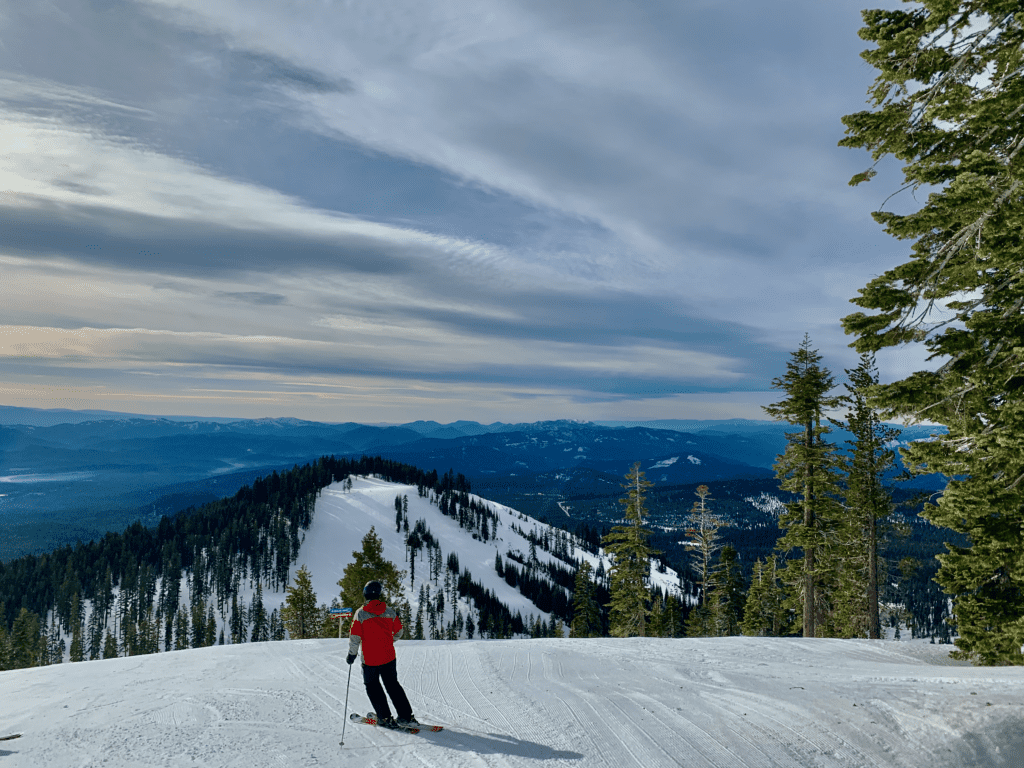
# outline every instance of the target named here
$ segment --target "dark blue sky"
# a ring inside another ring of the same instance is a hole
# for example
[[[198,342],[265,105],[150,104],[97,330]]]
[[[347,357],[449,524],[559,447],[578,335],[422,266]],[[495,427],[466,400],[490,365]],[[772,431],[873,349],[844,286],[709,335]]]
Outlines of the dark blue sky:
[[[901,3],[841,0],[584,2],[465,0],[446,2],[184,0],[0,2],[0,404],[177,414],[297,417],[329,421],[756,418],[805,331],[838,375],[857,362],[839,325],[859,287],[900,260],[910,247],[887,238],[869,216],[900,183],[898,168],[890,162],[870,184],[851,189],[846,182],[871,163],[866,153],[838,148],[842,115],[864,109],[874,72],[860,57],[860,9]],[[923,361],[892,354],[879,360],[885,379],[908,373]],[[917,205],[908,192],[886,204],[890,211]]]

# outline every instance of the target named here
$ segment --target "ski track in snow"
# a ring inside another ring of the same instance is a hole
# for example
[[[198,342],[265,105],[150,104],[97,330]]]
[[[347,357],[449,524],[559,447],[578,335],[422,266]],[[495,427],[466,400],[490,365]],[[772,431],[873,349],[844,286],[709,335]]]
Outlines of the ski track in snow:
[[[411,768],[496,768],[528,766],[739,768],[919,768],[981,768],[1024,765],[1024,669],[944,666],[939,647],[917,646],[909,655],[892,642],[741,638],[631,639],[399,642],[399,674],[420,719],[446,726],[444,732],[412,735],[347,723],[344,747],[339,747],[349,666],[344,662],[345,644],[332,639],[226,646],[0,673],[0,721],[4,732],[22,732],[22,739],[0,744],[0,768],[87,766],[252,766],[256,768],[335,765]],[[358,666],[353,666],[348,713],[369,710]]]
[[[359,666],[346,665],[347,640],[312,640],[236,645],[0,672],[0,733],[23,733],[17,741],[0,742],[0,768],[244,766],[250,768],[347,765],[398,768],[516,768],[523,766],[741,768],[987,768],[1024,766],[1024,668],[973,668],[948,660],[949,647],[887,641],[738,638],[694,639],[603,639],[399,641],[398,674],[421,721],[445,725],[444,732],[411,735],[345,722],[345,690],[351,672],[348,713],[369,711]],[[537,524],[493,503],[501,518],[500,541],[474,541],[409,487],[360,478],[348,494],[335,487],[324,490],[295,567],[308,562],[320,603],[337,593],[336,583],[370,524],[378,528],[389,560],[403,562],[402,538],[394,533],[394,496],[409,495],[409,521],[424,517],[446,553],[455,551],[473,576],[525,615],[535,608],[493,572],[494,553],[529,547],[509,526],[513,521],[528,530]],[[264,593],[268,608],[281,602],[284,594]],[[417,562],[419,582],[428,569]],[[675,575],[656,574],[670,585]]]

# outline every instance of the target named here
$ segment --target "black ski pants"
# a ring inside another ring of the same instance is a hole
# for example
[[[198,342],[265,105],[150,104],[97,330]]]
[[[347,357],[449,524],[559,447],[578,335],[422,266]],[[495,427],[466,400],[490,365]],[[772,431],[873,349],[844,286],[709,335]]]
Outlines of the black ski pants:
[[[362,668],[365,688],[374,712],[379,717],[390,717],[391,713],[384,688],[394,704],[398,718],[412,718],[412,709],[409,701],[397,678],[397,660],[393,660],[385,664],[377,666],[369,666],[364,664]]]

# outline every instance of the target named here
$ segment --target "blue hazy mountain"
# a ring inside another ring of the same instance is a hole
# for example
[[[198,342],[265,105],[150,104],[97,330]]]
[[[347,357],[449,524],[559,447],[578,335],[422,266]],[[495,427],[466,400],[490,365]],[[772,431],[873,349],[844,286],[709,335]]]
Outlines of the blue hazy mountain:
[[[643,423],[550,421],[523,424],[419,421],[403,424],[320,423],[289,418],[233,420],[0,407],[0,560],[104,534],[137,520],[154,525],[162,515],[229,495],[258,476],[308,462],[324,455],[347,456],[378,455],[442,473],[452,470],[490,488],[543,488],[546,494],[608,493],[636,461],[655,484],[666,486],[741,478],[771,478],[774,459],[784,450],[787,425],[766,421],[664,421]],[[929,437],[933,428],[915,427],[901,435],[903,441]]]

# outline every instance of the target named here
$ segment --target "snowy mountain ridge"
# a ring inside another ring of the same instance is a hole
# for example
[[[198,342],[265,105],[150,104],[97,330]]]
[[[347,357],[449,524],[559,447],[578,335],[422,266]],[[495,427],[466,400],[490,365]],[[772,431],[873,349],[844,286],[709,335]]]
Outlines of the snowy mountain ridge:
[[[404,599],[410,603],[414,617],[419,609],[419,587],[428,582],[434,595],[444,582],[443,574],[429,579],[430,567],[425,549],[420,551],[415,569],[410,568],[404,531],[396,531],[395,498],[408,498],[408,524],[422,520],[440,548],[440,561],[445,564],[452,553],[457,556],[460,568],[468,571],[474,581],[489,591],[513,613],[550,622],[552,614],[539,608],[495,571],[495,560],[512,552],[527,557],[534,552],[538,564],[558,564],[562,562],[554,553],[530,544],[527,534],[534,533],[537,539],[558,539],[564,542],[573,558],[590,562],[595,571],[609,569],[612,562],[601,552],[596,556],[584,550],[575,536],[502,505],[470,494],[470,498],[495,512],[498,525],[494,534],[485,541],[480,536],[460,527],[456,520],[443,514],[435,503],[418,495],[416,486],[398,484],[374,478],[353,478],[351,489],[346,491],[344,482],[325,488],[317,501],[311,526],[306,533],[291,575],[302,565],[307,566],[319,602],[330,603],[332,597],[341,595],[337,584],[371,526],[382,540],[384,556],[406,572]],[[660,586],[666,594],[681,594],[678,575],[673,569],[652,567],[652,584]],[[463,597],[446,604],[445,613],[453,620],[456,610],[467,616],[475,611],[470,600]],[[284,602],[284,593],[264,593],[264,602],[268,611]]]

